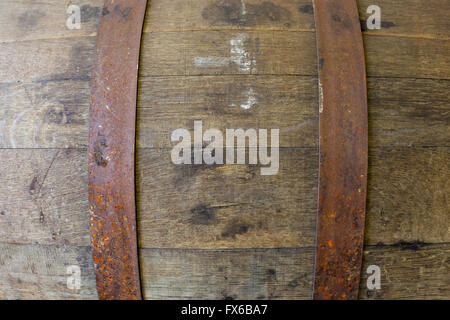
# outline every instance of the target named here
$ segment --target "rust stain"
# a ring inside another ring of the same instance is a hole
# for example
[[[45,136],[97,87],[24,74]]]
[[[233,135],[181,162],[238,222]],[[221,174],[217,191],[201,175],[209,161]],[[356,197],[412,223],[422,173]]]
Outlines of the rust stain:
[[[317,240],[314,287],[314,299],[358,299],[358,294],[364,236],[365,204],[366,200],[368,135],[366,82],[364,52],[356,2],[352,0],[332,0],[328,1],[314,0],[314,10],[317,38],[320,99],[319,125],[320,139],[319,193],[317,219]]]
[[[135,196],[135,174],[134,169],[137,74],[142,27],[147,4],[147,0],[106,0],[104,6],[98,31],[91,85],[91,100],[89,120],[89,145],[88,158],[91,244],[99,299],[142,299],[138,261]]]

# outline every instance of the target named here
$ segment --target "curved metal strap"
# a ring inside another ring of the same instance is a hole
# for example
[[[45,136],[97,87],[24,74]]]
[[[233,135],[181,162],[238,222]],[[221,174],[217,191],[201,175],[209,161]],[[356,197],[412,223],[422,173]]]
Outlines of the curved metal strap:
[[[106,0],[98,30],[91,84],[91,100],[89,120],[89,190],[91,242],[99,299],[141,299],[141,293],[137,246],[135,200],[135,174],[134,170],[136,102],[138,67],[141,35],[147,0]]]
[[[314,5],[319,65],[319,85],[320,103],[319,107],[320,149],[319,189],[314,294],[314,299],[357,299],[363,248],[368,156],[368,137],[366,81],[364,51],[356,0],[314,0]]]

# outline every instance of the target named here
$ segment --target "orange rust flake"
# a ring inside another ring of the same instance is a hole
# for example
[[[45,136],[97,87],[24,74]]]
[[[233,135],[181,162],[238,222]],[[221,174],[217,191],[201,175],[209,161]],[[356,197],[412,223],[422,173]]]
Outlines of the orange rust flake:
[[[92,185],[90,186],[89,187],[89,188],[102,192],[105,190],[97,186]]]
[[[99,204],[103,206],[104,204],[102,201],[102,200],[104,196],[103,195],[100,195],[96,196],[96,199]]]
[[[333,242],[331,240],[327,240],[326,242],[329,247],[332,248],[333,248]]]

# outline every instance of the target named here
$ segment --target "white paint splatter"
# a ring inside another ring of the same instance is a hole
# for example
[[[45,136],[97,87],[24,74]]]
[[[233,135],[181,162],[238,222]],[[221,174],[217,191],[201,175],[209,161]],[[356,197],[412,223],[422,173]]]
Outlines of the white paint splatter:
[[[257,99],[254,92],[253,88],[251,88],[245,93],[247,96],[247,100],[245,103],[241,104],[241,108],[245,110],[247,110],[257,104]]]
[[[319,113],[322,113],[323,111],[324,98],[323,93],[323,87],[321,82],[319,78]]]
[[[232,62],[238,65],[240,71],[247,73],[251,73],[256,70],[255,66],[256,60],[251,58],[250,53],[246,49],[246,44],[249,40],[248,34],[244,33],[239,33],[235,38],[230,40],[230,58]]]
[[[242,15],[246,15],[247,14],[245,2],[244,0],[241,0],[241,13]]]
[[[256,71],[256,60],[251,58],[251,54],[247,51],[246,46],[249,40],[248,34],[244,33],[239,33],[236,37],[230,40],[230,57],[195,57],[194,62],[195,66],[199,68],[217,68],[229,66],[232,63],[236,64],[241,72],[244,72],[250,74]]]
[[[199,68],[213,68],[222,67],[226,66],[230,64],[230,58],[228,57],[195,57],[194,60],[195,66]]]

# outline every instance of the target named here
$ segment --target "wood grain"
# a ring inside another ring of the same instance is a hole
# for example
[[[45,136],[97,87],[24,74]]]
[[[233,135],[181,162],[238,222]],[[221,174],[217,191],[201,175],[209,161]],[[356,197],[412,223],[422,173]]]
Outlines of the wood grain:
[[[72,0],[68,1],[52,0],[42,0],[38,1],[28,0],[3,0],[0,4],[0,14],[2,18],[0,21],[0,43],[35,40],[38,39],[46,39],[70,37],[76,38],[77,37],[96,34],[100,16],[103,5],[103,0]],[[80,7],[81,15],[81,29],[70,29],[65,25],[70,15],[67,10],[70,5],[76,5]]]
[[[448,276],[450,269],[450,244],[442,244],[427,246],[412,242],[414,243],[403,243],[388,247],[371,247],[365,248],[363,259],[363,270],[367,270],[368,266],[373,265],[380,267],[381,271],[381,290],[368,290],[366,285],[368,276],[366,272],[362,272],[360,291],[360,299],[448,299],[450,296],[450,280]]]
[[[280,152],[280,172],[273,176],[261,176],[259,167],[254,165],[194,166],[171,164],[170,149],[139,149],[137,156],[138,215],[140,246],[150,248],[223,248],[306,247],[314,245],[317,172],[317,150],[313,148],[283,148]],[[3,162],[0,174],[4,182],[0,187],[0,242],[89,245],[88,213],[85,150],[24,150],[10,149],[0,151]],[[366,243],[373,246],[378,243],[393,244],[403,241],[419,241],[427,243],[449,242],[448,221],[449,165],[449,148],[374,148],[370,153]]]
[[[296,33],[284,31],[250,31],[222,30],[220,31],[193,31],[166,33],[148,33],[143,35],[143,44],[141,72],[141,76],[183,75],[246,74],[317,75],[315,43],[315,33]],[[364,41],[367,63],[367,73],[369,77],[397,77],[434,78],[449,79],[450,62],[446,56],[450,48],[450,41],[440,41],[432,39],[384,37],[375,37],[365,36]],[[204,58],[224,59],[229,58],[229,64],[222,60],[204,63]]]
[[[315,33],[299,33],[284,31],[248,31],[224,30],[222,31],[193,31],[144,34],[143,38],[140,75],[145,77],[152,76],[239,74],[298,75],[317,75],[315,49]],[[90,74],[95,37],[81,37],[77,38],[50,39],[7,43],[0,44],[3,59],[0,60],[0,82],[6,82],[72,79],[86,78]],[[415,38],[375,37],[366,36],[364,40],[367,59],[367,71],[369,77],[401,77],[449,79],[450,65],[447,55],[450,48],[450,41],[443,41],[432,39]]]
[[[0,201],[0,241],[19,243],[69,244],[89,245],[89,238],[87,172],[87,151],[73,150],[64,150],[28,149],[26,150],[0,150],[2,162],[0,169],[1,184]]]
[[[169,77],[142,78],[139,82],[137,136],[137,145],[141,148],[171,148],[170,133],[177,128],[192,128],[194,120],[202,120],[205,128],[218,128],[222,130],[238,127],[251,128],[280,128],[280,147],[317,147],[317,121],[318,99],[317,80],[313,77],[291,76],[262,76],[240,77],[231,76],[185,77]],[[69,80],[31,83],[0,84],[0,92],[6,92],[0,101],[0,148],[85,148],[87,144],[87,122],[89,102],[89,81]],[[370,78],[368,82],[370,142],[370,147],[393,146],[448,146],[449,115],[447,111],[450,80]],[[254,99],[250,108],[246,109],[250,99]]]
[[[90,86],[88,80],[52,81],[48,82],[0,84],[0,90],[3,94],[0,100],[0,147],[5,148],[64,148],[87,147],[88,115]]]
[[[140,240],[145,297],[151,299],[225,299],[305,299],[311,295],[317,176],[317,65],[312,7],[310,0],[245,0],[245,6],[238,0],[152,0],[146,21],[139,80],[137,176]],[[96,294],[89,245],[86,162],[87,124],[90,76],[96,32],[103,0],[73,0],[66,2],[55,0],[3,0],[0,6],[0,179],[0,299],[96,299]],[[382,8],[382,30],[367,30],[362,21],[367,59],[370,131],[370,158],[364,270],[373,263],[381,267],[382,291],[366,291],[364,271],[361,285],[361,298],[380,299],[442,299],[450,297],[449,269],[450,241],[448,206],[449,182],[448,100],[450,67],[449,52],[450,3],[445,0],[379,0],[376,4]],[[277,176],[261,177],[258,166],[176,166],[171,163],[169,133],[176,128],[192,128],[193,120],[202,119],[205,127],[281,128],[280,172]],[[68,4],[80,5],[82,13],[82,30],[68,30],[66,24]],[[79,264],[82,271],[82,288],[77,291],[67,289],[66,267]],[[367,18],[366,8],[374,2],[359,0],[360,20]]]
[[[50,80],[67,80],[80,79],[89,80],[92,66],[92,60],[95,43],[95,37],[80,37],[76,38],[48,39],[6,43],[0,43],[0,50],[1,54],[0,65],[0,82],[5,83],[26,83],[35,81]]]
[[[179,250],[167,249],[142,249],[140,253],[144,295],[146,299],[309,299],[311,295],[314,248],[294,249]],[[0,243],[0,299],[95,299],[96,295],[90,251],[89,247],[26,245]],[[360,299],[447,299],[450,294],[450,284],[445,277],[449,271],[450,244],[424,245],[406,245],[366,247],[364,251],[364,260],[360,292]],[[365,271],[371,265],[378,265],[381,270],[381,290],[366,290],[367,275]],[[81,288],[77,290],[68,290],[66,269],[70,265],[78,265],[81,270]]]
[[[245,0],[244,6],[240,0],[198,0],[194,1],[176,0],[152,0],[147,12],[145,32],[169,32],[192,30],[230,29],[239,30],[279,30],[314,32],[313,9],[311,0],[275,0],[269,1]],[[103,5],[103,0],[73,0],[66,2],[55,0],[46,0],[37,2],[29,0],[5,0],[0,3],[2,15],[0,22],[0,42],[11,42],[38,39],[65,37],[76,37],[95,34]],[[382,28],[378,30],[367,30],[366,21],[370,14],[365,11],[374,3],[368,0],[358,0],[362,28],[366,34],[381,36],[416,37],[448,39],[449,21],[448,17],[449,5],[445,0],[430,0],[425,2],[420,0],[402,0],[398,1],[380,0],[375,3],[382,9]],[[65,26],[69,15],[66,11],[71,4],[81,7],[81,30],[71,30]]]
[[[64,246],[47,246],[31,244],[24,245],[0,243],[0,299],[20,300],[29,299],[96,299],[97,295],[94,276],[92,259],[89,247]],[[69,289],[67,285],[68,276],[67,269],[70,266],[76,266],[80,267],[81,275],[81,285],[80,289]]]

